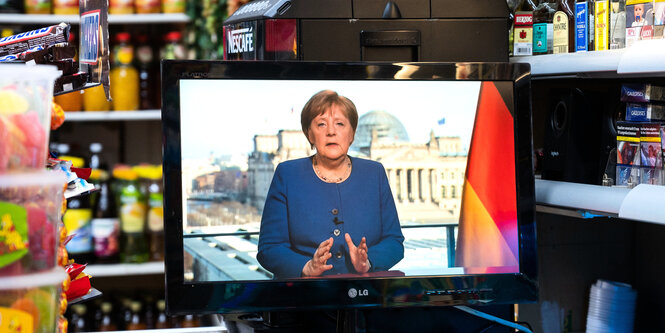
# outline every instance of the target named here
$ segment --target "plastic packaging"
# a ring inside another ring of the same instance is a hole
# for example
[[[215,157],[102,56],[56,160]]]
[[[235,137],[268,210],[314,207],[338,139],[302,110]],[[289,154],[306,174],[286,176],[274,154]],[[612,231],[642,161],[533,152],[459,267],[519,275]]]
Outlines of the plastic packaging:
[[[54,81],[60,75],[55,66],[40,65],[30,66],[15,64],[0,65],[0,174],[10,171],[24,171],[28,169],[43,169],[46,161],[50,126],[52,101]]]
[[[60,221],[64,188],[66,184],[66,176],[60,171],[41,171],[37,172],[4,175],[0,175],[0,218],[2,222],[0,230],[0,276],[24,274],[48,270],[56,266],[58,238],[58,225]]]
[[[0,278],[0,319],[0,332],[34,332],[38,333],[55,332],[60,306],[59,298],[61,294],[61,287],[66,275],[62,268],[57,267],[49,271],[43,273],[24,275],[19,278],[13,277]],[[14,325],[11,329],[9,325]]]

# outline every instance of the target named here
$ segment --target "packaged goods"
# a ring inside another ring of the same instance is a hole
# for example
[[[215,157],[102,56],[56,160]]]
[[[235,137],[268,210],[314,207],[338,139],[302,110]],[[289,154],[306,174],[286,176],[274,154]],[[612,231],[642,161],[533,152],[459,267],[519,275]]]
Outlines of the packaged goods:
[[[79,1],[75,0],[53,0],[53,13],[57,15],[75,15],[79,14]]]
[[[52,101],[54,81],[59,74],[55,67],[42,65],[30,66],[15,64],[5,64],[0,67],[0,173],[18,170],[24,171],[31,168],[36,169],[43,169],[45,165],[50,127]]]
[[[112,14],[133,14],[134,12],[134,0],[109,0],[109,13]]]
[[[46,272],[24,275],[19,278],[13,277],[0,277],[0,332],[26,332],[51,333],[56,331],[56,325],[60,310],[60,304],[61,286],[66,277],[64,270],[58,266]],[[11,331],[9,324],[15,325]],[[17,330],[17,326],[22,329]]]
[[[186,1],[182,0],[162,0],[162,12],[165,13],[184,13],[186,8]]]
[[[25,14],[50,14],[52,9],[52,0],[24,0]]]
[[[135,0],[135,7],[136,13],[140,14],[159,13],[161,12],[161,1],[159,0]]]
[[[29,31],[6,37],[0,38],[0,56],[20,53],[40,45],[43,47],[60,43],[68,42],[69,36],[70,25],[66,23],[60,23],[60,24]]]
[[[648,84],[633,83],[629,84],[623,84],[621,91],[621,102],[634,102],[638,103],[659,102],[665,102],[665,87]]]
[[[625,122],[617,122],[617,160],[616,185],[634,185],[639,184],[640,146],[640,125],[638,124]]]
[[[647,104],[627,103],[626,110],[626,114],[625,121],[636,122],[661,121],[665,121],[665,105]]]
[[[56,266],[56,251],[59,238],[58,227],[62,205],[63,194],[66,178],[61,172],[49,171],[40,171],[27,173],[0,175],[0,217],[1,221],[0,238],[0,276],[24,274],[48,270]]]

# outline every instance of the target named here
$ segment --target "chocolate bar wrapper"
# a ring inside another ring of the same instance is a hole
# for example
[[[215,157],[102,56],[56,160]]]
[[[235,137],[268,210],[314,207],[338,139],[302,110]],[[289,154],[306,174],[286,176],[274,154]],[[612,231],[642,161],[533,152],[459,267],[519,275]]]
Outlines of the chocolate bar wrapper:
[[[37,46],[48,47],[48,46],[60,43],[66,43],[69,38],[70,25],[66,23],[59,23],[61,24],[51,26],[6,37],[0,38],[0,56],[3,56],[21,53]]]
[[[77,73],[70,75],[64,75],[60,77],[55,80],[54,91],[54,96],[73,91],[83,89],[86,85],[87,77],[87,73]]]

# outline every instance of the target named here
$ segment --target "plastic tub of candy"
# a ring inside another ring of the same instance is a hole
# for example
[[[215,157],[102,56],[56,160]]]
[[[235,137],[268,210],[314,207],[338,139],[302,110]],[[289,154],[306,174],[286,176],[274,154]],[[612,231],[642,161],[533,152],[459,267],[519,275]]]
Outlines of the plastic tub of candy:
[[[60,221],[63,199],[63,193],[67,180],[63,172],[42,170],[28,173],[20,173],[0,174],[0,276],[17,275],[43,271],[51,269],[56,266],[57,252],[59,237],[58,228]]]
[[[60,73],[55,66],[46,65],[0,64],[0,173],[15,171],[23,172],[27,169],[43,169],[45,165],[49,135],[54,82]]]
[[[60,300],[63,281],[67,278],[62,267],[56,267],[50,271],[13,277],[0,277],[0,332],[22,332],[51,333],[56,331],[57,319],[60,313]]]

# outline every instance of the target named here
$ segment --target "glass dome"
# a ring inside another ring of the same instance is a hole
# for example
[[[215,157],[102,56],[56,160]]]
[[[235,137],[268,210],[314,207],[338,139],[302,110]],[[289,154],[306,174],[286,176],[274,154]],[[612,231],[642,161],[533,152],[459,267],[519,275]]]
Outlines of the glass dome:
[[[372,141],[372,132],[375,131],[377,143],[384,144],[391,144],[399,142],[409,142],[408,134],[405,128],[398,118],[385,111],[372,111],[363,115],[359,119],[354,141],[349,150],[356,151],[361,151],[367,149]]]

